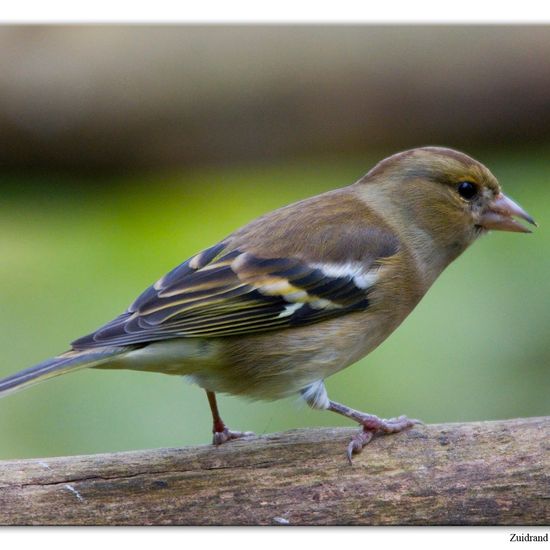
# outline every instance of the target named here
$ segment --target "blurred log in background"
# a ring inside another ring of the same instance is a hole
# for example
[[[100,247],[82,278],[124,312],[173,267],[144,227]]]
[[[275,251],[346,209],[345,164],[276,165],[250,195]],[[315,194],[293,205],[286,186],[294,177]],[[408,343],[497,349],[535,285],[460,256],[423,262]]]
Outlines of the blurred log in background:
[[[459,145],[522,146],[549,141],[550,26],[92,26],[0,26],[0,161],[4,167],[50,169],[137,169],[196,164],[258,161],[308,155],[353,153],[439,143]]]

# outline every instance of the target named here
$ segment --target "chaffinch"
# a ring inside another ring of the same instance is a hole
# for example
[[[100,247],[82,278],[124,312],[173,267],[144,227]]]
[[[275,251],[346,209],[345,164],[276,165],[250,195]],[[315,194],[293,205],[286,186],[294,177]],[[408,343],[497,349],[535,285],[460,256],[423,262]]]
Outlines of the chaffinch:
[[[213,418],[214,444],[218,444],[249,434],[229,430],[220,417],[214,393],[221,392],[269,401],[299,393],[312,408],[332,410],[359,423],[363,427],[346,449],[350,460],[377,433],[399,432],[419,422],[402,416],[387,421],[349,408],[329,399],[323,380],[367,355],[391,334],[410,313],[440,273],[475,240],[490,229],[530,233],[514,216],[536,225],[530,215],[503,194],[496,179],[486,167],[463,153],[441,147],[425,147],[398,153],[380,162],[355,184],[289,205],[264,215],[176,267],[141,294],[124,313],[91,334],[74,341],[70,351],[0,381],[0,395],[57,375],[85,367],[149,371],[186,376],[206,391]]]

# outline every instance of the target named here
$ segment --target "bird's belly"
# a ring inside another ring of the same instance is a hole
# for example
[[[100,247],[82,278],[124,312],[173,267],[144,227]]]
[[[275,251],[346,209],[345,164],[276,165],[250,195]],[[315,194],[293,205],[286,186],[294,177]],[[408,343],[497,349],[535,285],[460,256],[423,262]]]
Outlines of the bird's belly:
[[[343,319],[326,321],[318,324],[313,331],[308,327],[261,333],[247,336],[204,339],[198,338],[185,338],[153,343],[141,349],[130,352],[111,367],[187,376],[195,383],[207,390],[245,396],[254,399],[278,399],[295,394],[313,382],[321,380],[350,365],[373,350],[396,327],[389,327],[371,314],[367,317],[358,312]]]
[[[243,337],[220,339],[221,362],[213,368],[199,369],[190,374],[193,382],[208,390],[246,396],[253,399],[277,399],[293,395],[314,382],[322,380],[362,358],[380,344],[391,331],[371,317],[367,322],[361,313],[342,320],[319,323],[313,332],[310,327],[292,329]]]

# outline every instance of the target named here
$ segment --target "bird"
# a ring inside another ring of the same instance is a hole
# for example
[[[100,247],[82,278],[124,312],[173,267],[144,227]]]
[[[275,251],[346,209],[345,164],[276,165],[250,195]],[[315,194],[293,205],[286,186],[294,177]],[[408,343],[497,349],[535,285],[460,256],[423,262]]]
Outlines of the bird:
[[[444,269],[481,236],[492,230],[531,233],[517,218],[536,226],[532,217],[502,191],[497,179],[484,165],[464,153],[446,147],[428,146],[403,151],[384,159],[353,184],[293,203],[261,216],[174,268],[142,293],[122,314],[89,334],[72,342],[70,350],[0,381],[0,397],[43,380],[87,367],[99,369],[126,369],[183,376],[205,390],[212,414],[213,443],[217,445],[254,434],[230,430],[221,418],[215,394],[224,393],[259,400],[275,400],[298,394],[312,409],[333,411],[361,425],[346,447],[348,461],[377,435],[398,433],[422,422],[402,416],[386,420],[351,408],[328,398],[325,379],[358,361],[380,345],[408,316]]]

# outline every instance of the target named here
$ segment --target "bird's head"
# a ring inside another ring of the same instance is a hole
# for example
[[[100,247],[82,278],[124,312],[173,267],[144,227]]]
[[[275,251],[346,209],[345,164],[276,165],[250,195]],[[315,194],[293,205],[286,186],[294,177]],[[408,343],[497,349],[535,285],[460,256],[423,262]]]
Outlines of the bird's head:
[[[490,230],[499,230],[527,233],[531,231],[514,218],[519,218],[535,225],[534,220],[518,205],[503,194],[496,178],[483,164],[464,154],[451,149],[439,147],[423,147],[396,154],[380,162],[358,182],[364,199],[411,239],[419,250],[430,256],[432,262],[439,254],[441,267],[449,263],[480,235]]]

